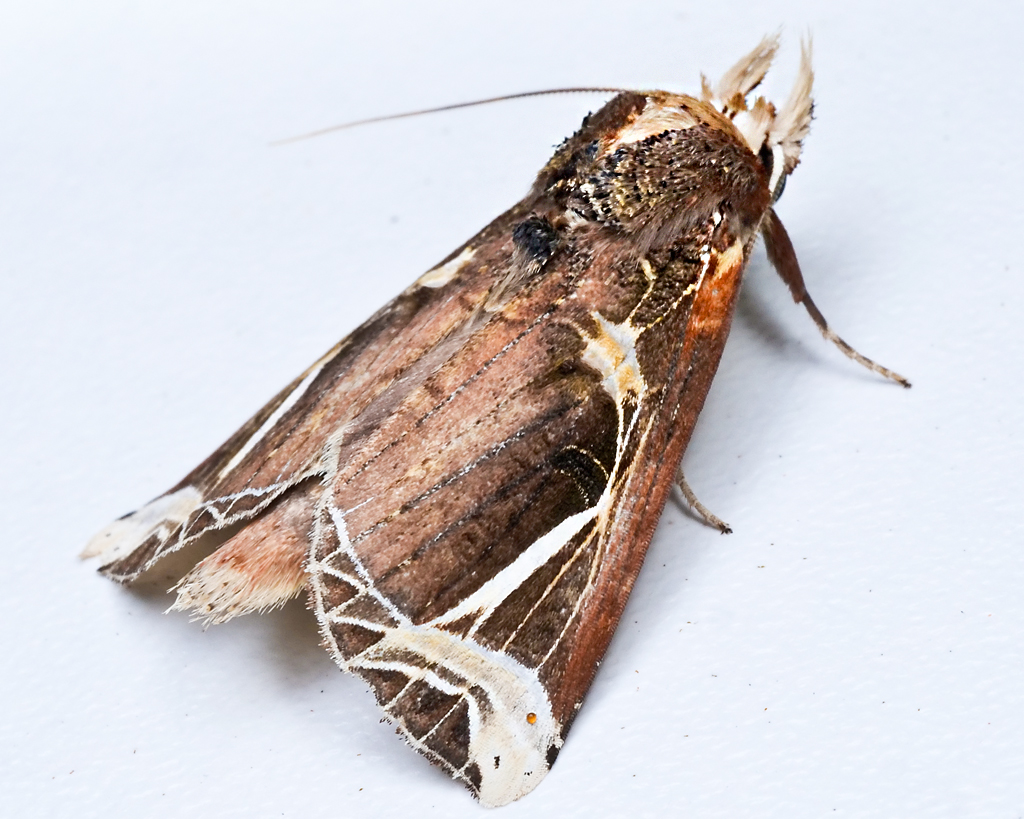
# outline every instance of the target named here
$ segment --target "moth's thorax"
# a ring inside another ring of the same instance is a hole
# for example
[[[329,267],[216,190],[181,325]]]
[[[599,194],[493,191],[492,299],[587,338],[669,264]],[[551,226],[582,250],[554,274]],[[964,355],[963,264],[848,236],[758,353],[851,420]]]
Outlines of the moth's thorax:
[[[533,195],[553,200],[554,211],[563,211],[572,222],[586,221],[631,235],[642,248],[662,246],[717,217],[724,225],[720,230],[744,239],[755,232],[771,202],[770,171],[729,119],[708,103],[689,96],[660,92],[621,94],[585,120],[581,129],[561,146],[538,178]]]

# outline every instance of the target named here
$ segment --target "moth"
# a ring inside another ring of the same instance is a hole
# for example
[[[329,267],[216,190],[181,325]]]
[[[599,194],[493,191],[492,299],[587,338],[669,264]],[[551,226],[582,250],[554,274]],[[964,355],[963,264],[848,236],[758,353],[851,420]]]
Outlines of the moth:
[[[765,76],[779,43],[767,37],[712,87],[704,77],[698,98],[664,91],[623,92],[584,120],[579,130],[558,147],[525,198],[451,253],[287,386],[213,454],[169,491],[98,533],[83,554],[100,558],[102,574],[127,584],[176,549],[204,543],[210,552],[179,581],[175,606],[211,623],[277,607],[305,590],[325,645],[340,668],[361,676],[407,742],[492,807],[509,803],[536,788],[559,753],[622,613],[666,500],[677,484],[711,524],[723,525],[698,504],[678,469],[728,336],[743,273],[759,235],[766,241],[768,259],[826,336],[860,363],[905,385],[905,379],[859,355],[833,333],[807,293],[791,242],[773,206],[798,162],[812,116],[812,66],[807,44],[789,100],[780,108],[752,92]]]

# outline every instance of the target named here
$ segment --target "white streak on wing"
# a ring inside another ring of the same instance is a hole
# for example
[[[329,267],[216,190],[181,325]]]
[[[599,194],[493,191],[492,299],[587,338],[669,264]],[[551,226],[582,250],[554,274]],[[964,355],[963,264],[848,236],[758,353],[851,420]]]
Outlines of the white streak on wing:
[[[543,593],[533,604],[522,619],[519,624],[502,646],[502,650],[506,649],[518,636],[534,613],[557,587],[563,578],[592,544],[595,537],[599,537],[600,531],[596,529],[585,538],[581,542],[576,549],[561,566],[557,574],[548,584]],[[559,645],[560,639],[555,641],[543,661],[537,664],[539,668]],[[594,577],[594,567],[598,561],[592,561],[590,576]],[[585,596],[581,595],[577,600],[576,607],[580,606]],[[563,628],[562,635],[569,624],[570,617]]]
[[[356,568],[358,578],[347,578],[353,585],[363,593],[371,595],[401,624],[411,626],[411,620],[388,598],[376,589],[373,579],[359,558],[352,544],[343,514],[331,503],[329,506],[331,517],[336,529],[340,544],[339,550],[353,563]]]
[[[469,634],[471,635],[504,600],[556,554],[588,523],[598,516],[601,504],[588,509],[570,516],[535,541],[512,562],[459,604],[432,621],[427,625],[438,626],[452,622],[468,614],[481,613]],[[607,499],[602,495],[601,503]]]
[[[475,249],[467,246],[460,254],[448,262],[433,269],[424,274],[416,281],[414,286],[437,288],[444,286],[456,277],[464,265],[470,261],[475,253]]]
[[[326,364],[334,357],[336,350],[332,350],[329,354],[312,366],[305,377],[240,449],[218,473],[218,480],[230,473],[287,412],[297,403]]]
[[[157,498],[130,515],[110,524],[91,539],[81,554],[82,558],[100,556],[105,565],[128,555],[155,533],[161,535],[165,542],[175,528],[188,519],[191,514],[202,502],[202,496],[194,487],[188,486],[175,492]]]

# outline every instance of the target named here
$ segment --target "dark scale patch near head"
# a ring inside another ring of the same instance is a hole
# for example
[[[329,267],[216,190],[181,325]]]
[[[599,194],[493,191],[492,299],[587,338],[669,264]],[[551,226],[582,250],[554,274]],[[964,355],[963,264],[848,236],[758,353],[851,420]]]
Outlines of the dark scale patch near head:
[[[761,148],[758,155],[769,179],[772,175],[774,162],[774,155],[772,150],[766,142]]]
[[[519,294],[524,286],[538,275],[555,252],[559,243],[559,233],[545,217],[534,214],[514,226],[512,231],[513,249],[511,263],[506,273],[493,288],[484,307],[489,310],[498,310]]]
[[[513,239],[517,252],[524,257],[524,261],[535,264],[538,268],[543,266],[549,260],[558,242],[558,233],[546,218],[536,215],[531,216],[513,228]]]

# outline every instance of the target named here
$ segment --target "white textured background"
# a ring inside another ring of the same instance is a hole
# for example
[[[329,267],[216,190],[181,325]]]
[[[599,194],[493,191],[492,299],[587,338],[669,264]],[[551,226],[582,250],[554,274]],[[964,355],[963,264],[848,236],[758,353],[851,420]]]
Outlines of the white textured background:
[[[788,92],[803,31],[815,34],[817,118],[802,163],[779,206],[818,305],[857,348],[912,377],[906,392],[861,370],[824,343],[758,254],[751,267],[723,364],[686,460],[691,484],[736,533],[725,538],[670,507],[607,659],[551,776],[503,817],[681,814],[696,817],[1019,817],[1024,811],[1024,632],[1022,166],[1021,16],[1011,3],[538,2],[407,4],[204,2],[5,2],[0,9],[0,533],[0,705],[0,813],[6,816],[479,816],[481,808],[380,724],[371,696],[331,664],[302,605],[204,631],[181,615],[163,616],[169,597],[110,585],[74,556],[94,531],[172,485],[292,377],[380,305],[521,195],[552,149],[600,98],[549,98],[404,121],[271,150],[268,141],[342,120],[541,87],[592,83],[697,90],[701,69],[716,77],[766,33],[783,26],[784,50],[765,87],[777,100]]]

